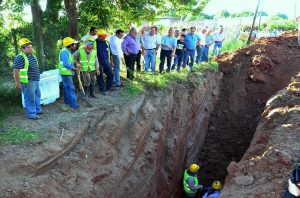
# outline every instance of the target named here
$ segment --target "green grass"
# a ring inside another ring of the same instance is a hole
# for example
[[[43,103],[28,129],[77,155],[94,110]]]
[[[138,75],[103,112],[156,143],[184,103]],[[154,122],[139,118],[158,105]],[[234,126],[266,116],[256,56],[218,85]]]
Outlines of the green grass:
[[[13,113],[15,113],[21,110],[21,92],[17,90],[14,88],[0,87],[0,127],[3,123],[4,119],[8,116]]]
[[[224,41],[222,48],[222,52],[232,52],[237,49],[245,46],[246,45],[246,41],[239,40],[231,38],[232,39],[228,39]]]
[[[189,80],[188,76],[190,73],[189,69],[185,69],[178,72],[176,70],[169,73],[165,73],[161,74],[159,73],[151,74],[151,72],[147,73],[143,72],[139,73],[135,73],[135,80],[133,81],[129,81],[127,85],[122,91],[123,95],[128,98],[133,98],[137,96],[142,93],[144,93],[146,89],[158,89],[162,90],[170,88],[173,85],[178,83],[181,84],[187,83]],[[193,68],[195,71],[194,75],[195,74],[199,76],[202,76],[204,70],[211,69],[209,70],[217,71],[218,69],[218,63],[211,60],[207,63],[203,63],[199,64],[198,65],[194,64]],[[122,77],[124,74],[123,72]]]
[[[43,140],[43,139],[42,135],[36,132],[32,131],[25,131],[19,128],[14,128],[7,132],[0,133],[0,145],[15,144],[23,144],[32,141],[36,141]]]

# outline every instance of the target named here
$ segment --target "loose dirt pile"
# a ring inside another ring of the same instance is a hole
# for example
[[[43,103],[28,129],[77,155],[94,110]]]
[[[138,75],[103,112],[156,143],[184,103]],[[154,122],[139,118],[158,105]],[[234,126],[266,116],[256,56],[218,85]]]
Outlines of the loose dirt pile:
[[[290,79],[300,71],[300,47],[297,42],[297,38],[296,33],[289,33],[276,38],[269,38],[261,39],[246,47],[239,50],[232,54],[225,53],[217,60],[220,64],[220,69],[224,74],[220,87],[220,92],[219,99],[215,106],[215,110],[210,119],[209,129],[203,149],[200,158],[200,163],[203,167],[200,173],[200,177],[205,184],[209,184],[216,179],[224,180],[227,173],[226,167],[233,161],[237,162],[240,161],[249,146],[266,103],[269,98],[278,91],[288,86]],[[243,170],[245,164],[237,166],[232,163],[228,170],[230,174],[226,182],[232,181],[231,179],[236,176],[247,175]],[[231,194],[224,194],[223,197],[256,197],[260,194],[251,193],[247,195],[234,193],[239,187],[234,188],[236,189],[230,190]],[[280,174],[283,179],[288,171],[291,167],[291,163],[287,162],[284,170],[274,169],[277,178]],[[270,131],[262,131],[260,142],[266,146],[269,142]],[[295,83],[290,85],[289,89],[297,92],[299,88],[299,84]],[[253,175],[249,178],[244,179],[251,182],[262,175]],[[271,146],[276,149],[275,144],[282,139],[277,139]],[[281,149],[278,153],[284,152],[285,148],[283,143]],[[269,178],[264,178],[264,182],[270,182]],[[284,124],[281,119],[277,126]],[[241,170],[235,172],[232,167]],[[263,169],[267,174],[271,170]],[[250,155],[243,158],[251,159]],[[266,119],[265,112],[262,117]],[[274,160],[269,163],[277,163]],[[274,185],[273,181],[268,185]],[[282,182],[279,189],[282,190]],[[253,188],[259,187],[257,186],[250,186]],[[276,197],[274,195],[265,197]],[[282,119],[286,119],[283,114]],[[292,124],[293,128],[296,125]],[[278,193],[278,190],[273,192]]]

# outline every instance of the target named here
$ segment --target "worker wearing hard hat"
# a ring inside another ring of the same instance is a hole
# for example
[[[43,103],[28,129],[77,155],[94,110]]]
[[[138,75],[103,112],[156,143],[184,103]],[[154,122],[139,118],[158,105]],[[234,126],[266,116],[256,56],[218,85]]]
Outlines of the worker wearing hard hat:
[[[25,38],[21,38],[18,43],[18,46],[21,48],[22,52],[15,57],[14,62],[14,77],[16,84],[16,89],[21,90],[24,96],[25,107],[28,119],[37,119],[41,118],[36,114],[42,114],[43,112],[41,108],[40,102],[40,98],[41,94],[39,87],[40,73],[37,60],[35,56],[32,53],[33,48],[32,47],[32,43],[29,39]]]
[[[97,51],[93,47],[95,39],[94,38],[90,36],[85,39],[85,45],[81,47],[73,54],[74,58],[74,62],[76,66],[81,68],[80,71],[82,71],[84,92],[87,93],[87,92],[89,88],[90,95],[91,97],[96,98],[97,98],[95,94],[96,75],[100,75],[99,66],[97,55]]]
[[[220,191],[222,187],[222,183],[219,181],[213,181],[212,185],[206,189],[207,193],[206,191],[202,198],[219,198],[220,194]]]
[[[197,173],[200,167],[196,164],[191,164],[189,168],[189,169],[184,171],[183,185],[186,197],[189,198],[191,198],[196,197],[198,189],[202,189],[203,188],[201,184],[200,186],[198,181],[197,174]]]
[[[113,86],[114,74],[112,70],[113,62],[112,62],[110,46],[108,41],[105,39],[109,36],[108,35],[106,31],[102,29],[97,30],[98,37],[96,41],[97,47],[97,54],[100,66],[100,74],[97,78],[98,83],[100,92],[102,95],[106,95],[106,91],[112,91],[115,89],[111,86]],[[106,80],[106,84],[104,81],[104,75],[105,73],[107,77]]]
[[[64,103],[68,105],[71,108],[76,110],[79,107],[76,101],[75,88],[73,82],[72,76],[74,73],[74,71],[79,71],[79,68],[75,67],[74,60],[72,54],[72,52],[76,49],[76,45],[77,41],[70,37],[65,37],[63,40],[63,44],[65,48],[64,48],[60,51],[59,58],[59,64],[58,66],[60,75],[62,76],[63,86]]]

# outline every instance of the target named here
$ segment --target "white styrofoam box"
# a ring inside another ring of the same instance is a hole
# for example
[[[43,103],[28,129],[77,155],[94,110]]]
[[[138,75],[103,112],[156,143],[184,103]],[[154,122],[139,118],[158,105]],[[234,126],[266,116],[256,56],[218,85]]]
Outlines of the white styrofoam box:
[[[49,104],[56,101],[55,100],[60,97],[59,87],[59,83],[61,79],[61,77],[58,72],[58,68],[57,71],[51,70],[43,72],[40,76],[39,86],[41,93],[41,99],[40,103],[44,105]],[[22,104],[24,108],[25,106],[23,93],[22,95]]]

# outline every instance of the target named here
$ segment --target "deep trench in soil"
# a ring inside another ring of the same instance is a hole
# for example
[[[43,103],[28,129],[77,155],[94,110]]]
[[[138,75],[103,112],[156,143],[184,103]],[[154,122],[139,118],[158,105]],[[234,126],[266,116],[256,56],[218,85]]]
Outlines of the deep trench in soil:
[[[293,69],[278,69],[270,78],[266,83],[252,81],[248,76],[248,67],[244,66],[240,68],[226,73],[220,83],[220,92],[218,100],[215,102],[214,111],[211,113],[209,123],[207,134],[205,138],[205,142],[200,153],[198,162],[200,166],[199,177],[200,183],[204,185],[210,185],[215,180],[219,180],[223,183],[227,175],[227,169],[226,169],[231,161],[239,162],[249,146],[260,120],[260,116],[264,109],[267,100],[278,91],[287,86],[292,76],[300,70],[293,66]],[[296,60],[293,64],[291,65],[296,65]]]

